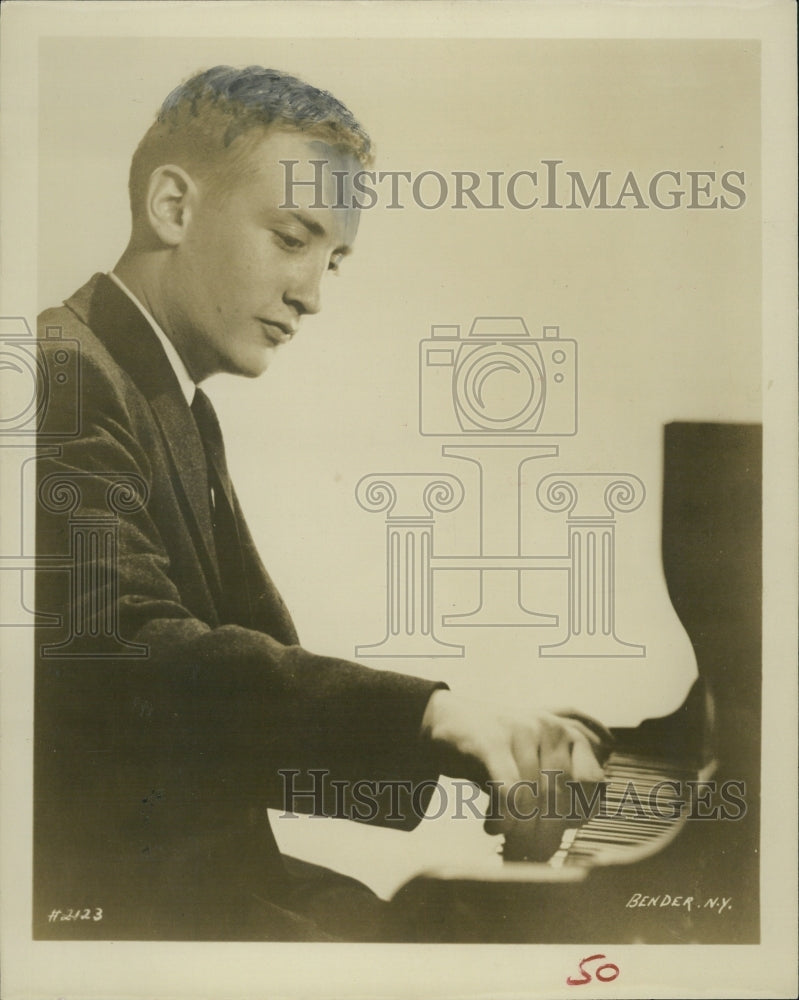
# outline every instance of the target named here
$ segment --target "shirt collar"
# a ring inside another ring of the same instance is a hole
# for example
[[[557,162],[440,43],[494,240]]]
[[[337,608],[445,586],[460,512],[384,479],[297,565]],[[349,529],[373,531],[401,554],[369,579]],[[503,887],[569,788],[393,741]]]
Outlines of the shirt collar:
[[[150,313],[139,300],[112,270],[107,276],[130,298],[146,319],[161,343],[176,376],[182,392],[189,406],[192,404],[196,390],[196,386],[176,348]]]

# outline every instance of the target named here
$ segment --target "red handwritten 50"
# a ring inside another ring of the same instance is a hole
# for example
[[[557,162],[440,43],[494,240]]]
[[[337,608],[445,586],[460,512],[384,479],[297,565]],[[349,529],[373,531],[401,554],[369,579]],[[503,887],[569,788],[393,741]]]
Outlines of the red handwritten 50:
[[[604,954],[597,954],[586,957],[579,962],[579,968],[582,978],[568,977],[566,981],[567,985],[573,986],[586,984],[592,981],[592,975],[583,967],[588,963],[607,958]],[[614,980],[618,977],[620,971],[618,966],[609,962],[597,967],[594,971],[593,975],[601,982],[610,982]]]

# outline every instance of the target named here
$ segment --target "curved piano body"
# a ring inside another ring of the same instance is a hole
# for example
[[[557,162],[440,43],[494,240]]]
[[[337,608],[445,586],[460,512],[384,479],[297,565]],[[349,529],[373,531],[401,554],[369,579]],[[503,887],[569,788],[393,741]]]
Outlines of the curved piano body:
[[[759,816],[761,703],[761,446],[759,426],[674,423],[665,428],[662,554],[669,595],[696,651],[699,675],[680,709],[666,717],[647,720],[635,729],[617,730],[605,764],[606,778],[602,796],[584,816],[570,821],[539,819],[505,845],[502,867],[439,870],[415,877],[393,899],[399,937],[405,940],[461,942],[757,943],[759,939]]]

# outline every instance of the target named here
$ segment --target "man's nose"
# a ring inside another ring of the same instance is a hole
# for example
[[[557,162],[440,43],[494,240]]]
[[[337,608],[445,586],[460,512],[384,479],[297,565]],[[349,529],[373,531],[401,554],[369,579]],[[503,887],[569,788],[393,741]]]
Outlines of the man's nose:
[[[321,308],[321,288],[322,272],[316,269],[304,268],[286,290],[283,297],[285,302],[293,307],[299,315],[312,314],[318,313]]]

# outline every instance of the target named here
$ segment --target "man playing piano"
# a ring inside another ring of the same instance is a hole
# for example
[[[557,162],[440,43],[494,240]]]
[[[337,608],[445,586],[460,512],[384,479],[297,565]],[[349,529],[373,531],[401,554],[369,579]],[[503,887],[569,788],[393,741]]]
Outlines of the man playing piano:
[[[259,560],[227,474],[221,433],[202,381],[219,371],[256,378],[298,330],[302,316],[319,312],[322,279],[353,250],[359,210],[331,207],[370,158],[370,139],[348,110],[332,96],[275,70],[216,67],[187,81],[172,92],[133,156],[130,178],[132,230],[128,246],[111,273],[96,275],[64,304],[41,316],[42,351],[77,350],[80,364],[79,431],[39,460],[38,552],[42,556],[70,553],[69,524],[108,518],[108,498],[120,483],[139,498],[119,514],[118,547],[89,552],[83,583],[69,586],[67,573],[39,571],[37,609],[60,614],[63,629],[41,628],[37,636],[35,751],[35,934],[40,937],[278,940],[387,939],[392,935],[389,905],[349,878],[280,855],[268,824],[266,805],[282,806],[280,771],[296,771],[298,788],[315,768],[348,787],[365,779],[403,788],[399,809],[381,808],[377,822],[409,828],[419,821],[406,793],[445,774],[493,787],[495,811],[486,828],[504,834],[516,822],[507,807],[507,788],[549,769],[583,782],[600,779],[597,732],[584,721],[527,708],[514,720],[460,698],[446,686],[308,653],[299,644],[289,613]],[[120,655],[109,654],[95,630],[74,627],[102,605],[118,631]],[[323,200],[313,186],[297,187],[287,208],[282,160],[296,163],[296,176],[313,176],[322,160]],[[70,392],[53,379],[47,409],[48,426],[70,423]],[[81,496],[72,523],[54,498],[65,483]],[[76,919],[59,918],[70,907]]]

